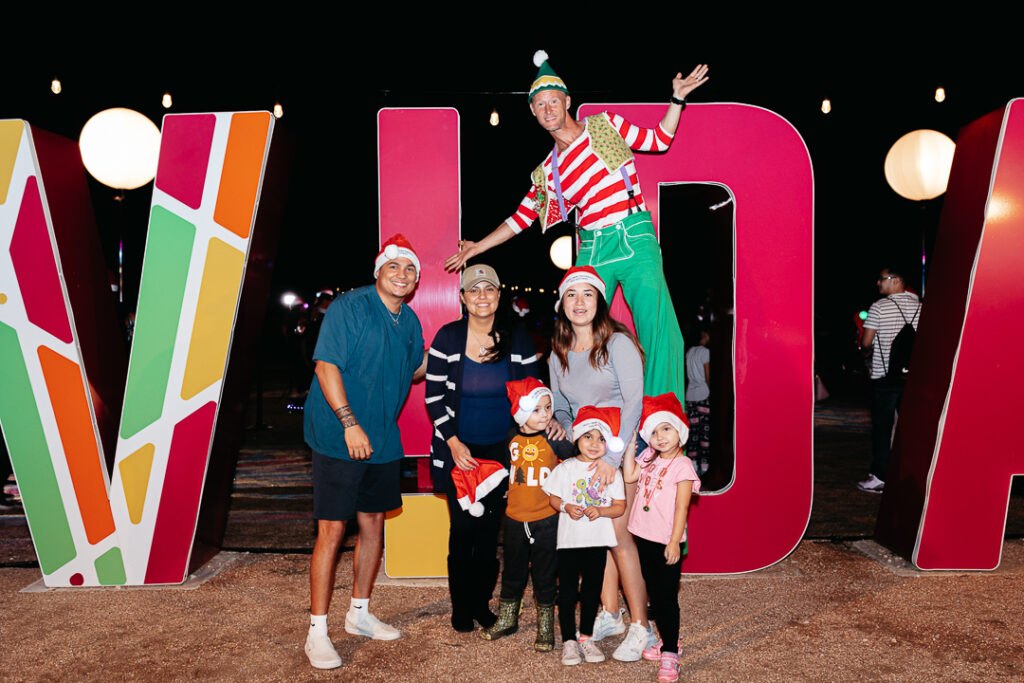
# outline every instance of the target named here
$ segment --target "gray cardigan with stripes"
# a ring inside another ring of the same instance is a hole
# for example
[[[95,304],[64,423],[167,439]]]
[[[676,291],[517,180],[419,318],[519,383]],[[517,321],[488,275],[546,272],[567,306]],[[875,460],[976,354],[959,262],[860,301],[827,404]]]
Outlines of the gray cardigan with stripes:
[[[429,349],[426,374],[425,393],[426,408],[434,427],[431,443],[431,465],[430,470],[435,491],[448,492],[453,486],[450,473],[455,465],[446,440],[458,434],[458,410],[461,399],[461,383],[464,354],[468,332],[468,322],[466,318],[446,324],[438,330]],[[531,338],[521,327],[515,327],[512,332],[512,339],[509,355],[503,360],[507,365],[510,380],[519,380],[528,377],[537,377],[537,356]],[[507,412],[511,420],[511,406]]]

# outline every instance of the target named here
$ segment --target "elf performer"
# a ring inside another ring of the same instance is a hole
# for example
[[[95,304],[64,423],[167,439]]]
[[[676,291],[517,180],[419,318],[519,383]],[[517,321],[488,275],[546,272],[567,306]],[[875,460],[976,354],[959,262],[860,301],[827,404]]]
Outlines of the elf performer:
[[[449,271],[462,267],[466,261],[515,236],[539,217],[542,231],[568,218],[568,212],[576,208],[580,243],[576,265],[592,265],[606,284],[610,300],[618,284],[632,312],[637,335],[646,353],[644,394],[656,395],[685,388],[683,340],[664,276],[662,258],[650,213],[646,208],[631,151],[666,152],[672,141],[689,93],[707,81],[708,66],[700,64],[685,79],[680,71],[672,81],[673,92],[667,112],[656,129],[638,128],[620,116],[604,112],[576,121],[569,112],[571,102],[566,85],[549,66],[546,52],[538,51],[533,58],[539,70],[529,92],[530,111],[554,140],[554,151],[531,173],[532,186],[515,213],[482,240],[460,242],[460,251],[445,260]]]

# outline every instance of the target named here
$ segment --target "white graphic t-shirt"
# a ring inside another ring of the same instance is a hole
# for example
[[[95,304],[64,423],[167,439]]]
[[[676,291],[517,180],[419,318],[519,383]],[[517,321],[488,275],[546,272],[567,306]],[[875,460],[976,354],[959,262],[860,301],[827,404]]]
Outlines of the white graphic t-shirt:
[[[613,482],[599,491],[591,485],[591,480],[596,477],[596,472],[589,469],[591,463],[575,457],[565,460],[554,469],[541,488],[547,493],[558,496],[564,503],[588,507],[609,507],[614,500],[625,500],[625,493],[621,473],[617,471]],[[612,547],[617,546],[612,519],[607,517],[600,517],[592,521],[585,517],[573,521],[567,513],[561,513],[559,517],[557,540],[557,548]]]

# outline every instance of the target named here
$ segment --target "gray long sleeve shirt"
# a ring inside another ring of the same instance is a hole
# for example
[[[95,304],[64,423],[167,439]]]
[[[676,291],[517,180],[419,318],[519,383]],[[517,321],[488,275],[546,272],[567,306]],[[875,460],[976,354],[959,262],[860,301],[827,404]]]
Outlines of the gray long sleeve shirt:
[[[607,364],[596,371],[590,364],[590,351],[568,353],[568,371],[564,375],[562,366],[556,355],[552,353],[549,359],[551,389],[554,397],[554,416],[567,432],[571,434],[571,425],[580,407],[587,405],[621,408],[621,416],[619,437],[628,445],[638,427],[642,409],[643,389],[643,364],[636,348],[628,337],[620,333],[615,333],[608,343],[609,356]],[[609,452],[602,459],[618,468],[623,454]]]

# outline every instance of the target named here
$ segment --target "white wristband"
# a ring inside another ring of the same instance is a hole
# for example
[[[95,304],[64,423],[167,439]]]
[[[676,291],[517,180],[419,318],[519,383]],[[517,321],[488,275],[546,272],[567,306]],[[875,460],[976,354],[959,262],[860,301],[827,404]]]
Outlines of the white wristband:
[[[562,502],[560,507],[560,511],[564,513],[566,512],[566,503],[564,502]]]

